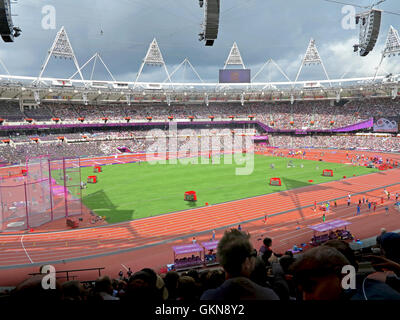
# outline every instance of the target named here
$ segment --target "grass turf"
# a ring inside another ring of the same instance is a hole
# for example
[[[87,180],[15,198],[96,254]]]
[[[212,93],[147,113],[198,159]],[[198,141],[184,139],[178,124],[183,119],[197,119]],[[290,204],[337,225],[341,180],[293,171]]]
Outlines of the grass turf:
[[[287,164],[291,159],[268,157],[260,155],[255,155],[253,173],[249,175],[235,175],[235,169],[242,166],[235,164],[224,164],[224,157],[220,158],[221,164],[185,164],[170,165],[142,163],[138,163],[103,166],[103,172],[96,174],[99,178],[97,184],[88,184],[87,189],[83,190],[83,201],[85,205],[99,215],[106,216],[106,220],[111,223],[135,219],[203,206],[207,203],[213,204],[302,187],[341,179],[343,176],[364,175],[378,170],[361,167],[355,167],[350,165],[293,159],[294,168],[287,168]],[[184,191],[196,190],[198,201],[194,203],[184,201]],[[269,186],[270,177],[279,177],[282,181],[282,186]],[[93,175],[93,168],[82,168],[82,179],[86,179],[88,175]],[[334,177],[326,177],[322,176],[323,169],[333,169]],[[275,169],[269,168],[273,162]],[[309,184],[310,179],[315,181]]]

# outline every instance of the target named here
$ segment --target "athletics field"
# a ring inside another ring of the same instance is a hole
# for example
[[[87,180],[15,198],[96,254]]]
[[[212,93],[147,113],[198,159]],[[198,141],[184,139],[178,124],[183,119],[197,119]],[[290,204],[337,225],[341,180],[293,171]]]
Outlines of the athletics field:
[[[98,179],[98,184],[87,184],[87,189],[83,190],[83,203],[98,215],[105,216],[108,223],[112,223],[130,220],[198,207],[229,201],[297,188],[341,179],[345,176],[350,177],[364,175],[378,170],[344,164],[295,159],[269,157],[261,155],[254,155],[254,172],[249,175],[235,175],[236,168],[240,168],[244,165],[230,164],[224,164],[224,157],[220,157],[220,164],[181,164],[178,160],[178,164],[150,164],[146,162],[103,166],[103,172],[97,173]],[[184,192],[196,190],[198,201],[194,203],[184,201]],[[86,181],[87,176],[94,175],[92,167],[82,168],[82,179]],[[281,178],[282,186],[270,186],[268,180],[273,177]],[[321,174],[324,169],[333,169],[334,177],[325,177]],[[293,162],[294,167],[287,168],[289,161]],[[273,163],[276,169],[270,168]]]

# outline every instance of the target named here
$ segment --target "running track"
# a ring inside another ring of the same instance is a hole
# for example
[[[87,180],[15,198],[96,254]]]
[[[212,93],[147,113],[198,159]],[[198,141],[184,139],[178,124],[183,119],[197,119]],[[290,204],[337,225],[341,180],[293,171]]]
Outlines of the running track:
[[[20,234],[5,234],[0,236],[0,268],[12,268],[48,262],[72,261],[78,259],[94,258],[101,255],[122,253],[152,245],[161,244],[204,232],[209,232],[213,229],[222,229],[242,223],[259,220],[268,214],[269,220],[275,223],[285,221],[285,213],[291,210],[296,211],[302,220],[312,218],[312,211],[305,209],[313,204],[315,199],[319,202],[341,198],[346,198],[348,194],[371,192],[376,189],[392,185],[388,190],[395,188],[399,189],[400,179],[400,169],[387,171],[318,185],[313,185],[293,190],[199,208],[117,224],[91,228],[55,232]]]

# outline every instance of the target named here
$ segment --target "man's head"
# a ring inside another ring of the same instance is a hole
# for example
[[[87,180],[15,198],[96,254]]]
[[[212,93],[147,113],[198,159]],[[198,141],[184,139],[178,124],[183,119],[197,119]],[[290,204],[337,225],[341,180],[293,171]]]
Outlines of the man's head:
[[[82,285],[79,281],[68,281],[62,284],[62,288],[63,300],[74,301],[80,301],[84,299],[85,295],[85,291]]]
[[[217,256],[219,262],[226,272],[227,278],[238,277],[238,276],[249,277],[253,270],[255,265],[255,259],[257,254],[250,242],[250,235],[235,229],[231,229],[224,234],[218,245]]]
[[[343,276],[341,272],[343,267],[350,264],[350,263],[346,257],[336,249],[328,246],[323,246],[314,248],[304,253],[300,259],[293,263],[290,269],[294,276],[296,282],[304,300],[336,300],[340,299],[342,292],[342,287],[341,283]]]
[[[111,279],[107,276],[103,276],[99,278],[98,278],[95,283],[95,291],[98,292],[104,292],[110,294],[114,293],[113,292],[113,289]]]
[[[264,246],[269,247],[272,245],[272,239],[271,239],[267,237],[263,239],[263,242]]]
[[[396,233],[392,232],[387,232],[381,236],[381,247],[382,251],[385,256],[385,257],[398,263],[400,263],[400,235]]]

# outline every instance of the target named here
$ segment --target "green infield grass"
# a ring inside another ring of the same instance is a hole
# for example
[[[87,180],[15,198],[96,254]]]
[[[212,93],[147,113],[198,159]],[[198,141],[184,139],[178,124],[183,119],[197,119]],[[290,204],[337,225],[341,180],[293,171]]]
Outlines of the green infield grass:
[[[255,154],[254,161],[254,171],[249,175],[236,175],[236,169],[245,166],[234,164],[224,164],[224,156],[218,157],[221,164],[182,164],[178,160],[178,164],[163,164],[137,163],[103,166],[103,172],[97,173],[98,179],[98,184],[87,184],[87,189],[83,190],[83,203],[98,215],[105,216],[108,222],[112,223],[152,216],[182,210],[214,204],[307,186],[342,179],[344,175],[348,177],[364,175],[378,170],[342,164],[283,158],[269,157]],[[198,202],[184,202],[184,192],[194,190],[197,194]],[[281,178],[282,186],[269,186],[269,180],[272,176]],[[85,182],[88,175],[94,175],[92,167],[82,168],[82,178]],[[334,177],[326,177],[322,176],[323,169],[333,169]],[[288,162],[292,161],[295,167],[287,168]],[[270,168],[273,163],[276,169]],[[200,159],[208,162],[208,158]]]

